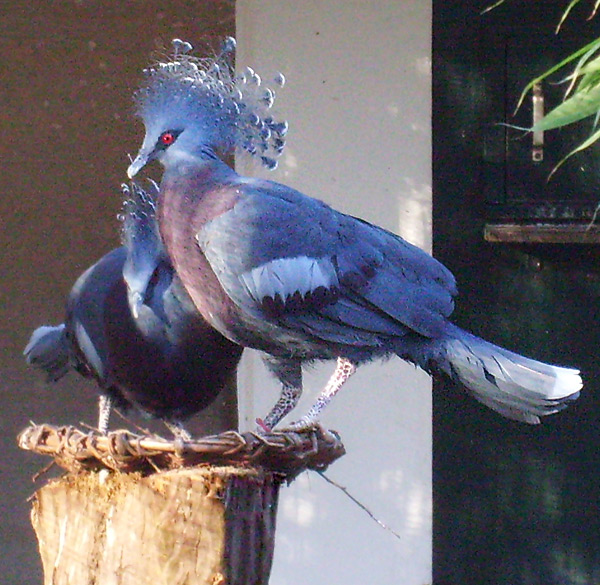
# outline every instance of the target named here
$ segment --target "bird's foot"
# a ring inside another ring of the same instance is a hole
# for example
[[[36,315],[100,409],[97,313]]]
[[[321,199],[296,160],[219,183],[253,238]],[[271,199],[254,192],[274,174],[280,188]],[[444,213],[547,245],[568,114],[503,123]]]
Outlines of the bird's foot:
[[[297,421],[288,424],[284,427],[277,430],[299,432],[306,431],[321,426],[306,415]],[[264,419],[260,418],[256,418],[255,421],[257,425],[256,432],[260,434],[267,434],[273,432],[273,427],[268,422],[269,416]]]
[[[272,428],[261,418],[256,418],[255,421],[257,425],[256,431],[260,434],[267,434],[272,432]]]
[[[288,425],[282,430],[300,433],[314,433],[314,435],[331,444],[339,443],[341,439],[337,432],[325,429],[318,421],[308,416],[304,416],[299,420]]]
[[[311,417],[306,415],[299,419],[289,424],[282,430],[297,432],[312,430],[320,427],[320,424]]]
[[[192,436],[189,432],[180,421],[171,421],[163,420],[165,425],[173,434],[176,440],[184,442],[188,442],[192,440]]]

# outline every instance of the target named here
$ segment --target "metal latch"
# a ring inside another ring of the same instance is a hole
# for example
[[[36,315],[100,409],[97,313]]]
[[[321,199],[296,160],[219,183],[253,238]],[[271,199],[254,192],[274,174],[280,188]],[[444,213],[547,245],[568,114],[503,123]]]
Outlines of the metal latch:
[[[539,122],[544,116],[544,97],[541,82],[536,82],[533,86],[532,90],[533,120],[533,125]],[[532,160],[535,162],[539,162],[543,161],[544,151],[543,152],[544,140],[544,131],[534,131],[532,141]]]

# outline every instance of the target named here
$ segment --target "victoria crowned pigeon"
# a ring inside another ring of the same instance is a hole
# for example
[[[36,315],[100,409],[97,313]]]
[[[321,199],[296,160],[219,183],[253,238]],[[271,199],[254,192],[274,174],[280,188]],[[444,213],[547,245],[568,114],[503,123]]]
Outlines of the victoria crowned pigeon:
[[[540,416],[558,412],[577,396],[582,384],[578,370],[547,365],[502,349],[465,331],[450,322],[456,292],[454,276],[438,261],[393,233],[338,211],[283,184],[239,175],[220,158],[240,148],[272,169],[283,146],[288,124],[275,121],[269,112],[275,97],[272,83],[267,88],[251,67],[236,75],[230,63],[235,41],[228,38],[220,55],[205,60],[192,56],[190,43],[175,39],[173,56],[146,69],[146,80],[135,97],[146,132],[142,147],[127,171],[130,178],[152,160],[159,160],[164,167],[158,202],[158,224],[169,258],[197,309],[208,322],[231,341],[265,352],[267,365],[283,384],[281,397],[264,420],[264,427],[271,428],[295,406],[302,390],[301,364],[314,360],[337,359],[335,372],[308,413],[293,425],[294,429],[309,426],[360,363],[396,355],[430,372],[441,371],[461,382],[476,399],[508,418],[538,424]]]
[[[154,201],[157,187],[153,184],[151,197],[137,185],[124,188],[126,196],[123,215],[123,246],[110,252],[83,273],[76,282],[68,298],[66,322],[56,327],[43,326],[35,330],[25,350],[27,361],[46,372],[49,381],[56,381],[73,368],[84,376],[95,378],[99,385],[100,403],[99,429],[106,433],[111,405],[123,407],[134,405],[144,412],[162,419],[177,436],[190,437],[181,422],[206,407],[214,400],[229,378],[235,374],[242,348],[226,339],[206,323],[198,312],[176,276],[161,243],[156,224]]]

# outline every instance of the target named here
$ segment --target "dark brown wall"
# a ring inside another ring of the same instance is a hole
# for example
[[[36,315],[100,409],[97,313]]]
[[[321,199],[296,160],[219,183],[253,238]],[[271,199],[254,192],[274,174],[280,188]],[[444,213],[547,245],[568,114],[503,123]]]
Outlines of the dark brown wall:
[[[65,296],[81,271],[118,244],[117,218],[120,206],[120,183],[126,179],[127,153],[135,153],[142,136],[141,124],[134,119],[131,95],[141,78],[140,73],[153,49],[167,46],[173,37],[181,37],[201,46],[234,31],[234,0],[172,1],[145,0],[124,2],[109,0],[50,1],[33,0],[0,3],[0,167],[1,171],[0,218],[0,349],[0,481],[0,579],[4,585],[41,584],[42,578],[26,498],[36,489],[30,478],[48,461],[16,449],[15,436],[31,420],[36,422],[96,424],[95,395],[91,386],[74,375],[55,385],[47,386],[37,373],[27,368],[21,354],[32,330],[39,325],[62,322]]]

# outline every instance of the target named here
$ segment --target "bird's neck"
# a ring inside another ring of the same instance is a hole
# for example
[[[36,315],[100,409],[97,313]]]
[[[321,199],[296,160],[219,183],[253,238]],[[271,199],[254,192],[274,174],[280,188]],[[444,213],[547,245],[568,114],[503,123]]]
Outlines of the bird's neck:
[[[206,150],[201,153],[190,154],[186,156],[167,161],[164,161],[165,170],[162,183],[164,185],[180,180],[185,180],[210,184],[227,183],[231,182],[237,175],[234,171],[210,150]]]
[[[169,236],[165,237],[165,229],[168,233],[172,229],[178,232],[194,229],[196,234],[203,224],[223,213],[235,205],[240,195],[238,187],[240,178],[235,171],[219,159],[215,158],[166,167],[161,185],[158,209],[161,232],[165,245],[169,247]]]
[[[224,306],[225,298],[218,281],[210,265],[198,245],[196,237],[207,223],[231,209],[242,195],[239,176],[221,160],[204,161],[200,164],[186,165],[178,169],[166,168],[161,185],[158,206],[158,220],[162,239],[175,270],[185,288],[191,296],[197,310],[208,321],[227,319],[232,306]],[[202,282],[203,294],[194,296],[193,292],[198,282]]]
[[[236,182],[239,178],[238,174],[221,160],[216,158],[204,158],[182,161],[175,165],[166,166],[161,185],[161,194],[169,193],[171,197],[175,194],[184,195],[191,203],[190,198],[195,201],[203,199],[223,187]],[[164,201],[164,197],[160,197],[159,201]]]

